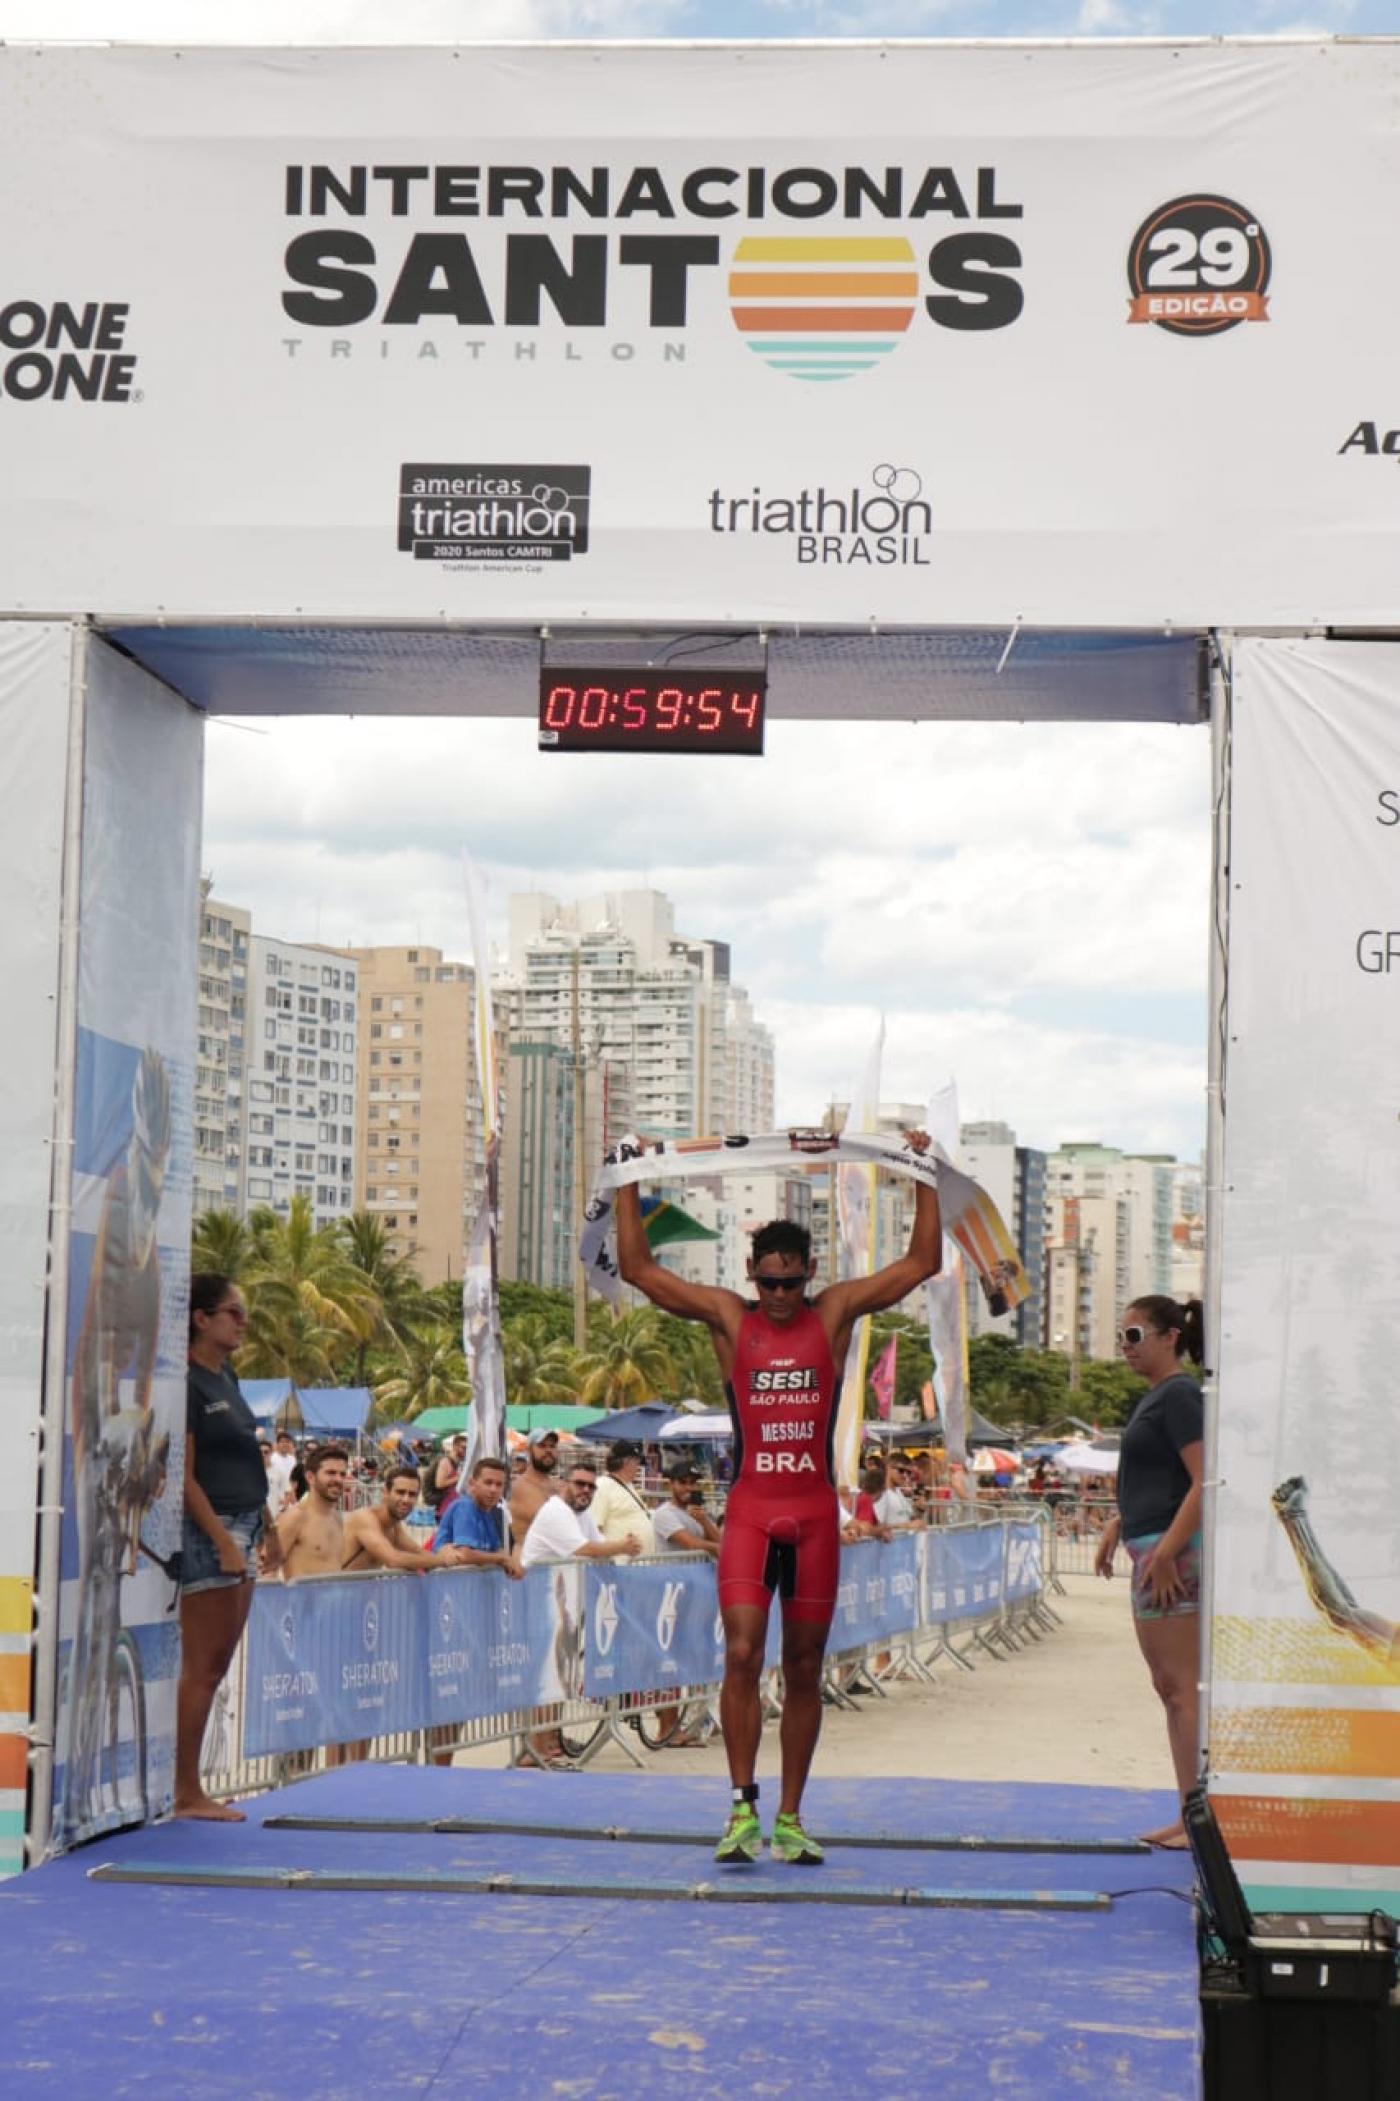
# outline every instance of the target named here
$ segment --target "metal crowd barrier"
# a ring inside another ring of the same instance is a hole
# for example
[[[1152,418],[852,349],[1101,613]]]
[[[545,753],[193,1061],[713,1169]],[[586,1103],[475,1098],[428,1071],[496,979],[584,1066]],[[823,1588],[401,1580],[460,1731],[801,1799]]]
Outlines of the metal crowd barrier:
[[[475,1719],[374,1735],[352,1743],[249,1756],[243,1752],[250,1646],[245,1638],[214,1707],[202,1757],[204,1785],[213,1796],[232,1797],[256,1793],[353,1759],[422,1764],[449,1763],[456,1753],[505,1742],[527,1758],[529,1736],[559,1732],[567,1762],[582,1766],[612,1742],[638,1765],[659,1739],[658,1718],[678,1712],[686,1729],[707,1733],[718,1727],[719,1672],[700,1680],[590,1698],[582,1694],[541,1705],[511,1705]],[[1049,1634],[1060,1622],[1048,1598],[1057,1587],[1057,1536],[1048,1509],[1034,1504],[989,1513],[985,1506],[971,1506],[928,1531],[928,1536],[1001,1532],[1003,1577],[994,1599],[969,1596],[965,1607],[949,1606],[936,1619],[843,1644],[839,1608],[825,1662],[823,1689],[828,1704],[855,1709],[854,1686],[879,1699],[901,1678],[931,1682],[940,1659],[965,1672],[984,1659],[1004,1660]],[[625,1586],[632,1571],[651,1568],[675,1577],[682,1568],[704,1565],[706,1557],[669,1554],[625,1564],[591,1562],[553,1565],[595,1573],[594,1585],[614,1585],[625,1607]],[[1033,1525],[1039,1550],[1027,1565],[1034,1585],[1011,1597],[1005,1579],[1013,1533],[1023,1546]],[[780,1616],[775,1610],[770,1625],[769,1667],[761,1684],[769,1716],[780,1707]],[[448,1576],[366,1573],[302,1579],[302,1584],[444,1583]],[[866,1554],[865,1570],[877,1570],[888,1549],[872,1541],[843,1552],[843,1579],[847,1553]],[[493,1572],[455,1571],[452,1575],[485,1582]],[[275,1578],[259,1590],[280,1588]]]

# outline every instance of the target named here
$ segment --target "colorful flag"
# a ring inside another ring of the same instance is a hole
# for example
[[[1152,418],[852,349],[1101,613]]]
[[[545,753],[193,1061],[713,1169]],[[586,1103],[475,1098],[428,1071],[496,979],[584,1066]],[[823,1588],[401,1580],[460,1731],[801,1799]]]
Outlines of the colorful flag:
[[[838,1166],[836,1177],[837,1218],[840,1232],[841,1276],[846,1279],[872,1274],[875,1266],[877,1236],[876,1169],[847,1161]],[[848,1348],[835,1441],[837,1479],[842,1486],[854,1486],[859,1476],[860,1427],[869,1343],[869,1319],[857,1321]],[[849,1104],[846,1125],[847,1132],[875,1132],[878,1125],[881,1070],[885,1026],[882,1014],[862,1079]]]
[[[641,1210],[647,1241],[653,1249],[667,1244],[690,1241],[714,1241],[721,1237],[719,1231],[707,1227],[668,1198],[643,1196],[641,1200]]]
[[[878,1420],[890,1421],[895,1390],[897,1336],[893,1336],[870,1371],[869,1384],[876,1399]]]

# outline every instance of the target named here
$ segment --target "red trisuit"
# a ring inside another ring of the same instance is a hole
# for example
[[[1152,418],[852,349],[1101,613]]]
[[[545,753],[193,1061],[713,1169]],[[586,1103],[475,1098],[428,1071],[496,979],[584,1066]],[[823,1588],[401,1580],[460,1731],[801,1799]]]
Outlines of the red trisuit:
[[[827,1624],[834,1612],[839,1568],[840,1512],[834,1477],[834,1440],[841,1384],[820,1318],[806,1302],[792,1323],[779,1326],[755,1307],[742,1316],[727,1397],[734,1430],[734,1483],[727,1502],[718,1570],[719,1605],[754,1605],[766,1611],[776,1591],[788,1617]]]

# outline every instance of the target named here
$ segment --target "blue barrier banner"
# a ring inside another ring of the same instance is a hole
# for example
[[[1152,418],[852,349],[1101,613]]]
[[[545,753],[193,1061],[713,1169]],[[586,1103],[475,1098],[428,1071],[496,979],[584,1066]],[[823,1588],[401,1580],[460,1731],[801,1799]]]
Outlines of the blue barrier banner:
[[[713,1562],[681,1559],[620,1566],[584,1562],[543,1565],[514,1582],[498,1570],[456,1570],[257,1585],[248,1626],[243,1755],[254,1757],[523,1711],[581,1697],[596,1700],[716,1684],[723,1673],[724,1645]],[[889,1542],[861,1541],[844,1547],[830,1649],[839,1652],[880,1645],[919,1626],[975,1618],[1039,1590],[1043,1581],[1040,1527],[1023,1521],[898,1534]],[[781,1610],[769,1614],[767,1663],[781,1656]]]
[[[919,1534],[901,1533],[886,1544],[872,1539],[842,1546],[837,1603],[828,1647],[838,1653],[871,1644],[912,1629],[919,1624]]]
[[[934,1528],[924,1535],[922,1623],[936,1625],[982,1616],[1000,1607],[1004,1589],[1003,1528],[1002,1524]]]
[[[1007,1525],[1005,1533],[1005,1597],[1009,1603],[1039,1594],[1044,1587],[1043,1564],[1043,1528],[1038,1522],[1026,1521]]]
[[[663,1562],[624,1566],[590,1566],[587,1571],[587,1621],[583,1691],[588,1698],[603,1699],[616,1695],[714,1683],[722,1675],[724,1655],[723,1630],[717,1604],[714,1562],[685,1561],[669,1566]]]
[[[248,1628],[243,1755],[250,1757],[484,1717],[573,1697],[581,1688],[581,1566],[536,1568],[521,1582],[494,1570],[440,1570],[426,1577],[396,1575],[256,1586]]]

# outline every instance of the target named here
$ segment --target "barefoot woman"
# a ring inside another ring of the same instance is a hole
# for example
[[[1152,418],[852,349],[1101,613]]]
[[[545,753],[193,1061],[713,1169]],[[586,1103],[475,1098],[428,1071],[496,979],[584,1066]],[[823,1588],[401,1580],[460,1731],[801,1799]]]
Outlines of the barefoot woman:
[[[1199,1385],[1179,1367],[1183,1355],[1202,1362],[1203,1344],[1200,1301],[1181,1306],[1169,1297],[1147,1296],[1127,1306],[1119,1339],[1127,1366],[1153,1383],[1136,1405],[1122,1436],[1118,1485],[1118,1515],[1104,1528],[1095,1560],[1096,1573],[1109,1578],[1120,1535],[1132,1562],[1131,1591],[1136,1634],[1163,1706],[1179,1792],[1184,1796],[1197,1780],[1201,1515],[1203,1452],[1203,1399]],[[1149,1843],[1180,1849],[1186,1843],[1180,1819],[1145,1836]]]
[[[212,1701],[230,1665],[248,1617],[261,1544],[265,1567],[281,1560],[274,1517],[266,1506],[267,1482],[254,1419],[227,1361],[242,1344],[247,1314],[240,1291],[225,1275],[201,1274],[191,1278],[181,1611],[182,1665],[178,1696],[174,1814],[207,1820],[240,1821],[243,1813],[206,1795],[201,1784],[199,1758]]]

